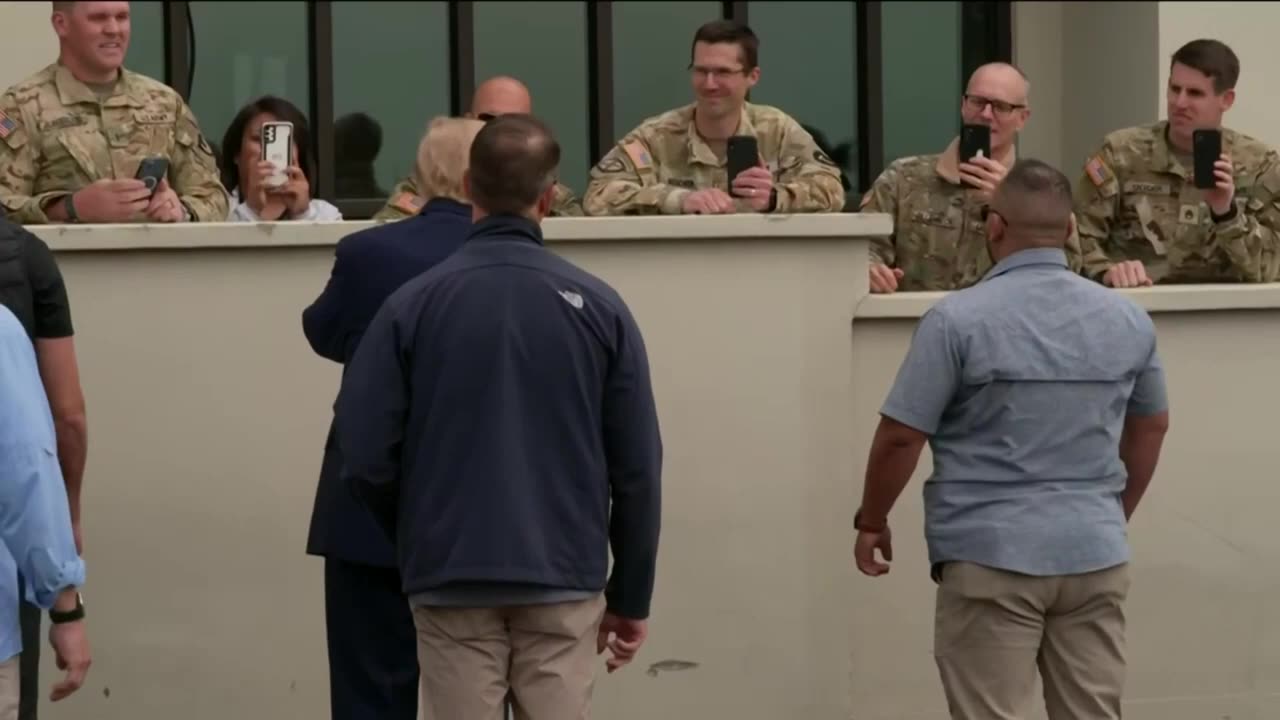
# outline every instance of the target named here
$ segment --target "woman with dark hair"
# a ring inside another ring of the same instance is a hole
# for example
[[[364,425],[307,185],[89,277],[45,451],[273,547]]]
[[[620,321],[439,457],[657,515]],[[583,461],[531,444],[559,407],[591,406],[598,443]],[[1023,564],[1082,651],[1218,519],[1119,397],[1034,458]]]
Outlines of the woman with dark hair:
[[[307,150],[310,146],[310,131],[306,118],[298,108],[286,100],[273,96],[264,96],[250,103],[240,110],[227,129],[221,144],[221,180],[232,197],[228,221],[281,221],[285,220],[334,221],[343,220],[340,211],[327,201],[312,198],[311,189],[313,166]],[[269,184],[275,168],[261,159],[261,126],[267,122],[288,122],[293,124],[293,165],[288,169],[286,183],[276,186]]]

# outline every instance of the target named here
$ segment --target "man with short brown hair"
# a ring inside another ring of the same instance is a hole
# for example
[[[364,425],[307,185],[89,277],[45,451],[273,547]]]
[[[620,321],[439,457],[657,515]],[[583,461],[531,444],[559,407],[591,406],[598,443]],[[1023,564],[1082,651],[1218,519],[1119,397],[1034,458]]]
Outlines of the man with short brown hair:
[[[528,115],[503,115],[484,125],[472,145],[467,183],[475,221],[466,242],[449,259],[409,283],[387,300],[369,327],[345,375],[337,407],[338,439],[353,486],[397,544],[399,566],[417,627],[424,716],[453,720],[496,720],[510,691],[516,717],[549,720],[588,717],[597,653],[610,649],[609,671],[631,662],[646,637],[660,527],[662,446],[643,338],[626,304],[611,287],[546,248],[539,225],[552,206],[560,146],[546,125]]]
[[[1166,94],[1167,120],[1111,132],[1086,163],[1074,192],[1087,275],[1116,287],[1133,287],[1155,283],[1265,283],[1280,280],[1280,154],[1273,146],[1223,126],[1223,117],[1234,104],[1241,63],[1230,47],[1214,39],[1198,39],[1185,44],[1172,55]],[[1199,129],[1220,130],[1222,152],[1214,166],[1214,187],[1197,188],[1194,179],[1193,134]]]

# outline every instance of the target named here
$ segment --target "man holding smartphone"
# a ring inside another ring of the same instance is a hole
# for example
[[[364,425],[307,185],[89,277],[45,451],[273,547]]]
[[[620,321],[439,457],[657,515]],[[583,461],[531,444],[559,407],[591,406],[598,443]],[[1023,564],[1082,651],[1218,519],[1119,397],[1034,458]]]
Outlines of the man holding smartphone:
[[[1233,106],[1240,65],[1236,54],[1220,40],[1202,39],[1189,42],[1172,55],[1167,91],[1167,121],[1115,131],[1105,138],[1100,149],[1087,161],[1074,193],[1082,245],[1087,249],[1084,274],[1118,288],[1163,283],[1273,282],[1280,278],[1280,154],[1269,145],[1222,126],[1222,117]],[[1200,188],[1195,181],[1195,165],[1213,169],[1213,177]],[[1215,144],[1222,148],[1218,157],[1196,157],[1196,153],[1212,152]],[[1192,143],[1197,133],[1210,142]]]
[[[992,193],[1016,159],[1016,137],[1030,117],[1029,84],[1021,69],[998,61],[978,67],[970,76],[961,103],[962,132],[941,153],[904,157],[893,162],[881,174],[860,202],[860,212],[891,214],[895,221],[892,235],[875,239],[871,247],[870,290],[874,293],[957,290],[976,284],[993,265],[985,241],[984,213]],[[1077,271],[1081,265],[1079,241],[1073,230],[1065,248],[1070,266]]]
[[[695,102],[646,120],[619,141],[592,170],[582,206],[588,215],[842,212],[846,201],[840,169],[817,145],[813,138],[796,120],[777,108],[748,102],[746,97],[761,77],[758,36],[745,24],[721,19],[700,26],[692,43],[690,70]],[[750,147],[747,137],[755,142],[756,154],[748,168],[734,157],[732,144]]]
[[[130,9],[128,2],[54,2],[51,21],[61,47],[57,61],[0,94],[0,168],[0,207],[21,224],[222,221],[228,214],[228,195],[219,180],[217,164],[191,110],[178,93],[162,83],[123,68],[131,34]],[[148,157],[166,160],[166,174],[151,187],[137,173]]]

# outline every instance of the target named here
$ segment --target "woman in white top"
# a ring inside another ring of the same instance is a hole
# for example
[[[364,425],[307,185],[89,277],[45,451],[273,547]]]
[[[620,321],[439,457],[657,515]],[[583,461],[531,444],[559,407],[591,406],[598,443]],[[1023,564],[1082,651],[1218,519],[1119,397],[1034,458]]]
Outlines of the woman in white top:
[[[329,202],[311,197],[313,165],[306,149],[310,148],[310,131],[306,118],[298,108],[286,100],[272,96],[264,96],[243,107],[230,124],[224,136],[221,148],[221,168],[222,182],[231,195],[229,221],[342,221],[341,212]],[[293,124],[293,166],[288,169],[288,180],[282,185],[273,188],[268,180],[274,171],[272,165],[261,160],[260,130],[263,123],[277,121],[288,122]]]

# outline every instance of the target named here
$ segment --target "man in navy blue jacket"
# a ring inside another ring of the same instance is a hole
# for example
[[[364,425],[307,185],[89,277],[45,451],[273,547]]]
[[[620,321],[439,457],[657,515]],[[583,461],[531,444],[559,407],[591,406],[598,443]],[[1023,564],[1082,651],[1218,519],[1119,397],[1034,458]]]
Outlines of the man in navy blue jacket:
[[[306,552],[325,557],[325,588],[332,720],[416,720],[419,680],[413,619],[396,567],[395,547],[339,475],[343,462],[332,424],[326,443]],[[370,321],[388,296],[404,283],[439,263],[461,246],[471,228],[471,211],[462,186],[471,142],[483,123],[472,119],[438,118],[431,124],[418,150],[418,175],[431,198],[415,217],[353,233],[338,243],[331,277],[321,296],[303,312],[303,331],[316,354],[345,365],[350,361]]]
[[[552,205],[560,148],[545,125],[529,115],[505,115],[487,123],[472,144],[467,183],[475,224],[466,243],[450,258],[394,293],[373,320],[344,378],[337,407],[338,439],[353,486],[397,544],[399,566],[418,632],[423,708],[430,719],[491,720],[498,717],[509,690],[518,717],[542,720],[587,717],[596,655],[608,648],[610,672],[631,661],[646,636],[660,528],[662,447],[644,342],[628,307],[612,288],[545,248],[539,224]]]

